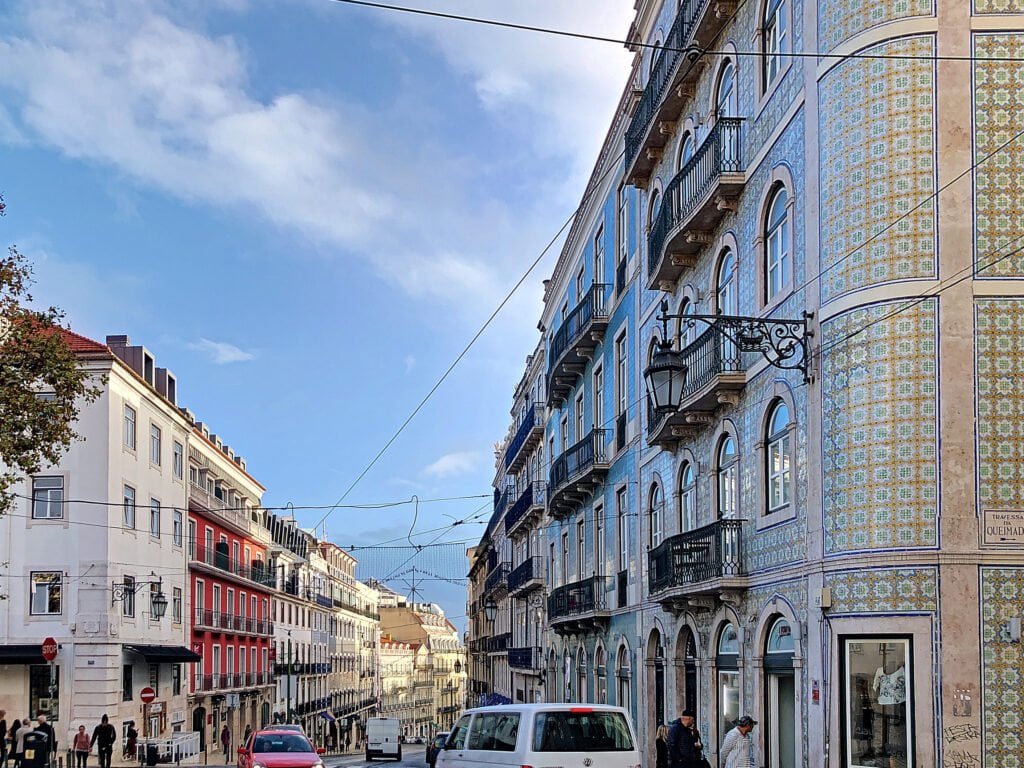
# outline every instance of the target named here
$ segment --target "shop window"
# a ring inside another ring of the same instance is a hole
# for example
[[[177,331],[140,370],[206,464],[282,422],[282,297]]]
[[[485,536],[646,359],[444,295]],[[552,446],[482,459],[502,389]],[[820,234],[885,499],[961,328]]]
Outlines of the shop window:
[[[765,673],[765,717],[764,730],[766,737],[767,765],[771,767],[795,765],[796,759],[796,689],[793,659],[795,650],[795,642],[791,625],[786,619],[779,617],[772,624],[767,638],[763,665]]]
[[[842,639],[843,683],[842,696],[845,764],[852,766],[895,765],[915,765],[912,711],[913,672],[910,639],[895,637],[848,637]]]
[[[29,710],[33,717],[39,714],[45,714],[51,722],[57,722],[59,711],[59,691],[60,669],[59,665],[31,665],[29,669],[30,695]]]
[[[724,626],[719,636],[716,659],[717,691],[718,721],[718,736],[720,740],[733,726],[733,722],[740,717],[740,698],[739,643],[738,634],[733,624],[729,623]]]

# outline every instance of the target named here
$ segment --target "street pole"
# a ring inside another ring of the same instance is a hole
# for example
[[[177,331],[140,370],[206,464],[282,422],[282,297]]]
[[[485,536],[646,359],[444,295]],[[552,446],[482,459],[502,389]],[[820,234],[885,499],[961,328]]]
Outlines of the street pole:
[[[286,680],[287,684],[286,714],[285,718],[286,722],[291,722],[291,689],[292,661],[291,631],[288,630],[287,670]]]

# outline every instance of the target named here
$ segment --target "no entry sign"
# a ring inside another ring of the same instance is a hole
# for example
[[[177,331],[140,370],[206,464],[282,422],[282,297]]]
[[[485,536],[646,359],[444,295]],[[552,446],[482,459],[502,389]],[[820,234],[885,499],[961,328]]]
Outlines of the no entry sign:
[[[155,690],[151,687],[148,686],[143,688],[140,692],[140,697],[141,701],[147,704],[155,700],[156,696]]]

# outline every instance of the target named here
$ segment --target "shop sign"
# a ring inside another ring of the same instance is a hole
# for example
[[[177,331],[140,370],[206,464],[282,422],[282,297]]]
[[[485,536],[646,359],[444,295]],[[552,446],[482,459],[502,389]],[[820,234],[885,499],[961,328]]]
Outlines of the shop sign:
[[[164,712],[164,702],[155,702],[149,705],[149,712],[151,715],[156,714],[160,714]]]
[[[1024,510],[999,510],[985,509],[983,513],[983,541],[984,545],[1009,546],[1016,546],[1024,544]]]

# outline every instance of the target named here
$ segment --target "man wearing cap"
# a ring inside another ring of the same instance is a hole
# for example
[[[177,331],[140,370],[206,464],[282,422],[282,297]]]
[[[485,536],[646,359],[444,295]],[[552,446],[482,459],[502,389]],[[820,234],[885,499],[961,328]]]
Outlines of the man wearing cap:
[[[695,728],[695,712],[690,709],[684,709],[679,718],[670,724],[667,742],[668,750],[669,768],[699,768],[702,748],[699,734]]]
[[[756,768],[754,756],[754,746],[750,734],[757,722],[749,716],[744,715],[734,722],[735,727],[727,733],[723,742],[719,757],[722,768]]]

